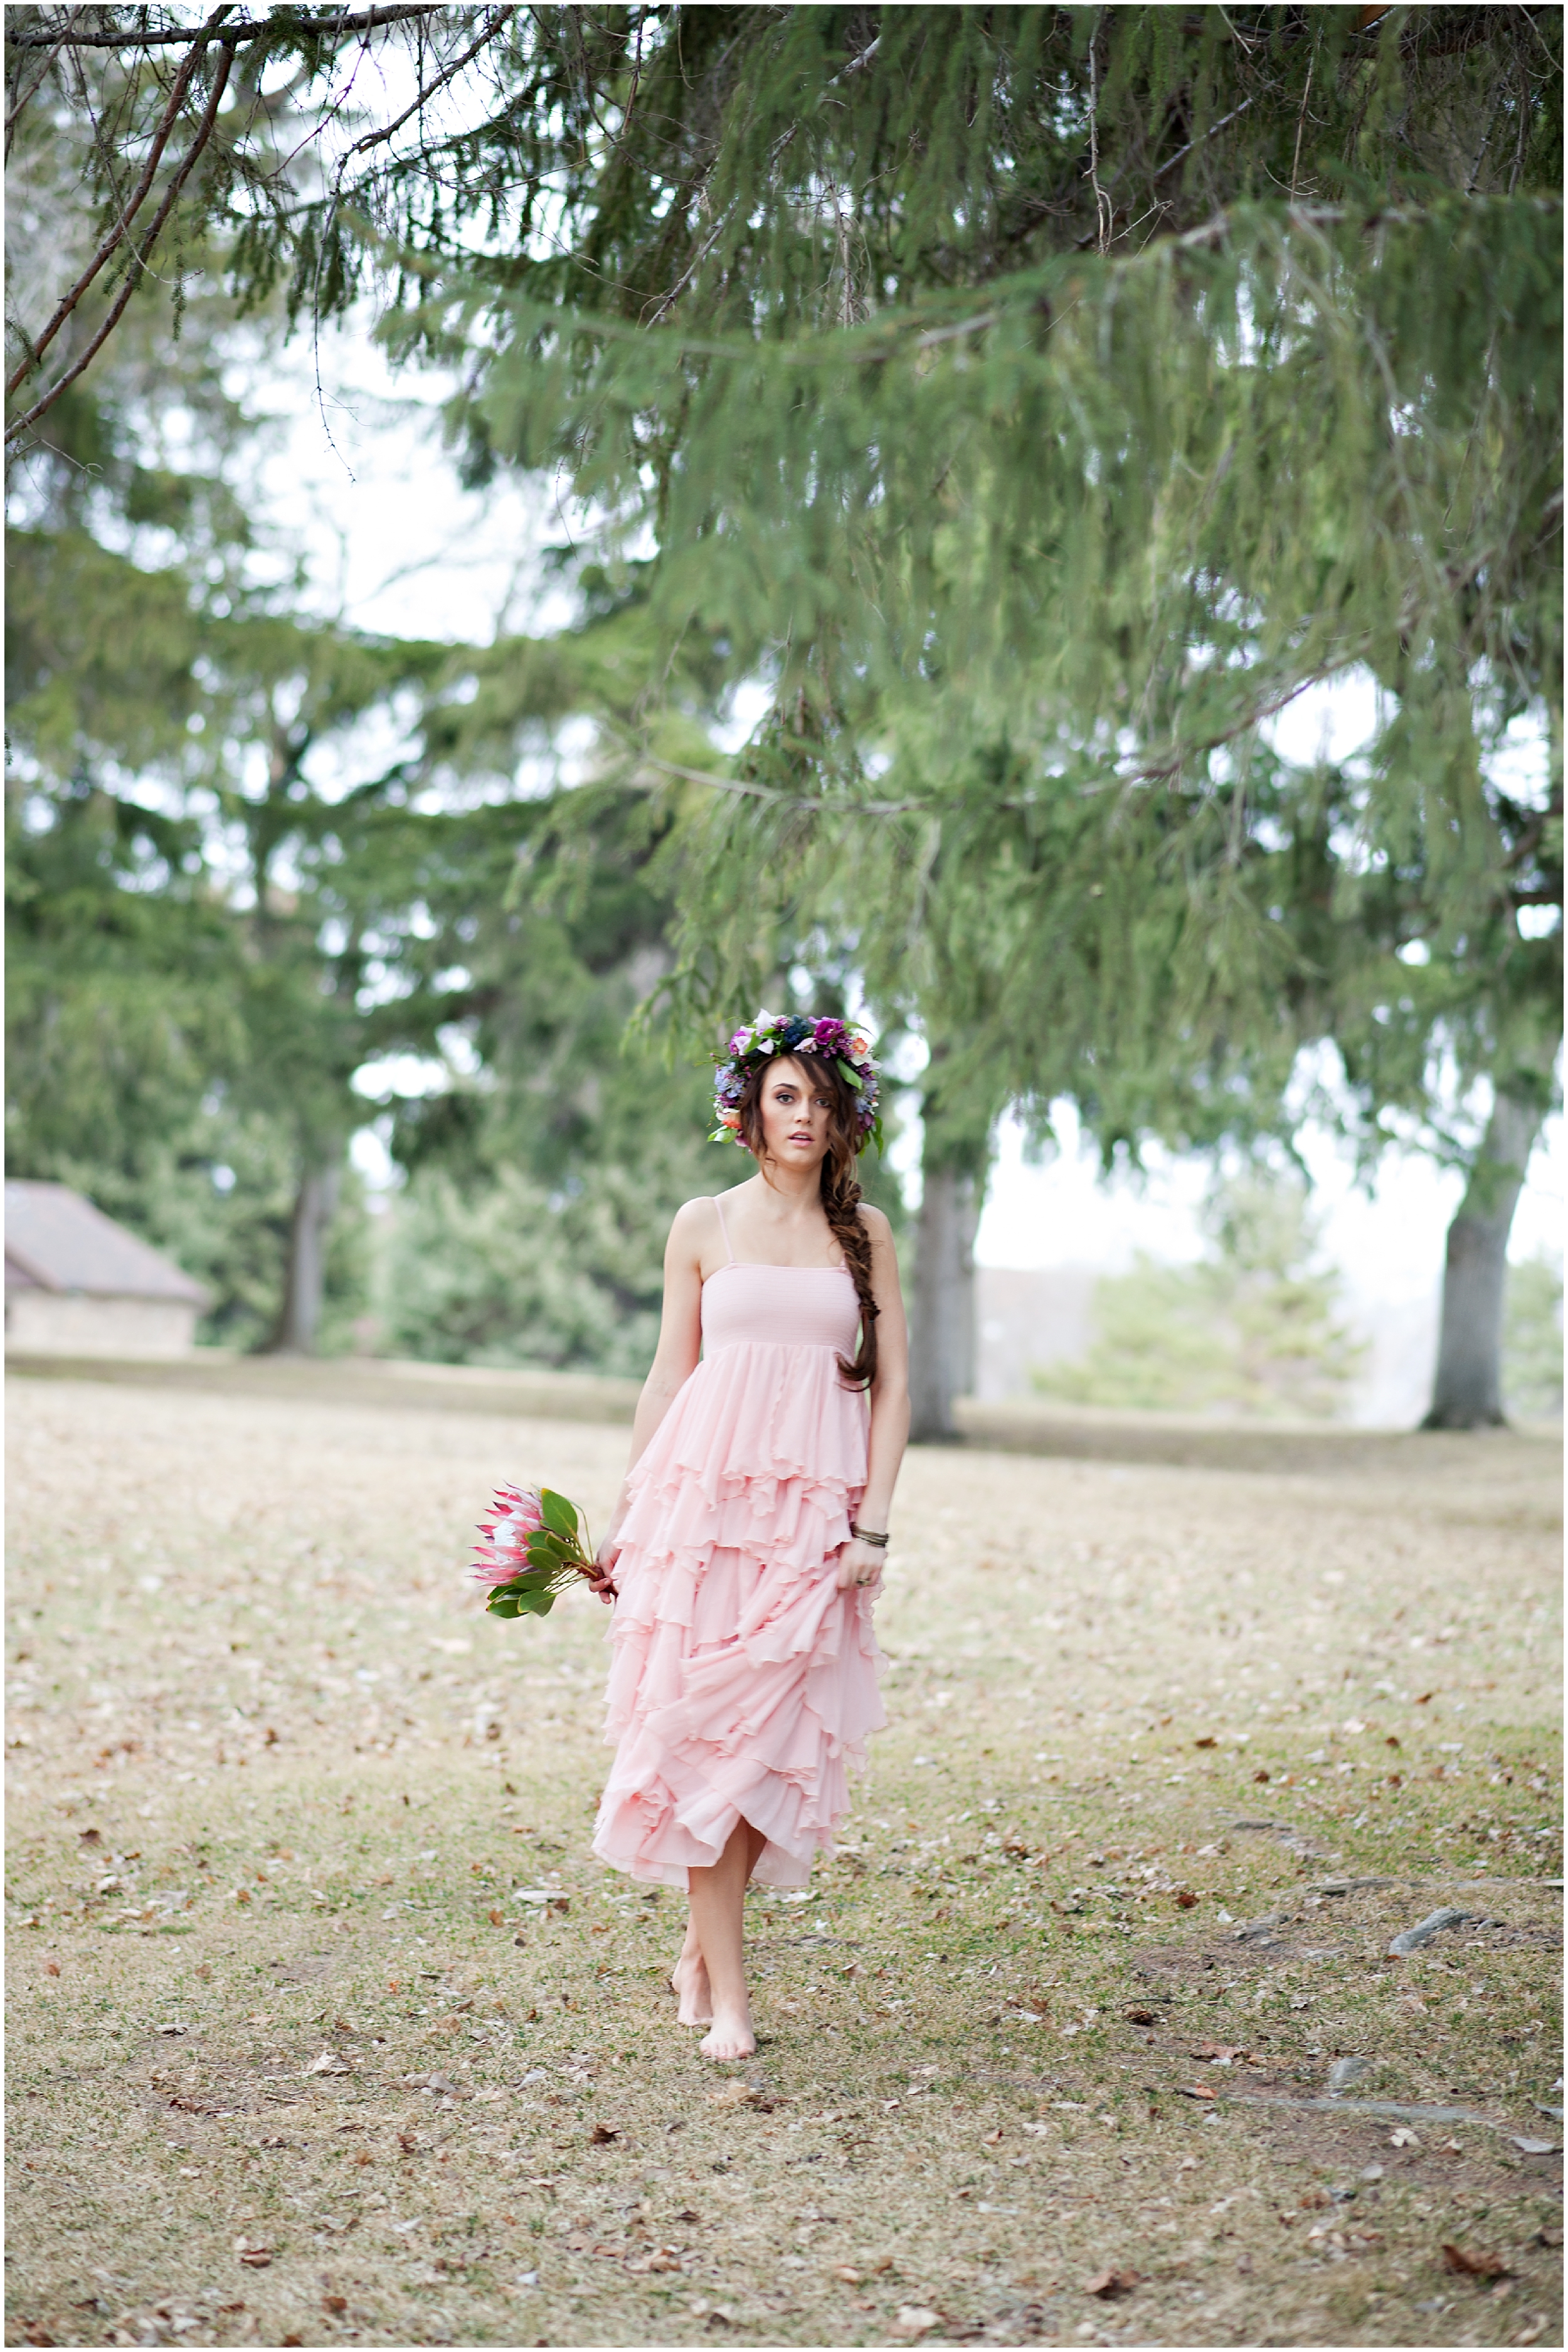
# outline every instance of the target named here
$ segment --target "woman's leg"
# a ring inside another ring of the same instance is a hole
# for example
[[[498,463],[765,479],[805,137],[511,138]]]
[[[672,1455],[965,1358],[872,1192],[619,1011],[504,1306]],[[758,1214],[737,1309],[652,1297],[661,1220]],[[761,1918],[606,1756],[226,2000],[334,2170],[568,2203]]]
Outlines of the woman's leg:
[[[706,2026],[712,2022],[712,1995],[694,1920],[689,1916],[683,1945],[670,1980],[679,2000],[679,2022],[690,2027]]]
[[[712,2026],[700,2046],[704,2055],[721,2060],[743,2058],[753,2053],[755,2043],[743,1968],[743,1903],[745,1887],[766,1843],[765,1835],[742,1819],[732,1832],[718,1864],[689,1870],[690,1913],[688,1947],[694,1942],[710,1990]]]

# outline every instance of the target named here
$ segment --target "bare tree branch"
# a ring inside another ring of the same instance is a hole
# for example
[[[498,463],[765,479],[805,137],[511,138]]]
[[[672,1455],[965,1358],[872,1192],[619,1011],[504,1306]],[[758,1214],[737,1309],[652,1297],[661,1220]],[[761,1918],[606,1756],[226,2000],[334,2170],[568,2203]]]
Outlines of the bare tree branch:
[[[170,136],[180,113],[189,84],[221,19],[232,12],[232,0],[223,0],[200,29],[176,75],[164,112],[155,131],[142,173],[115,224],[80,277],[58,307],[54,314],[6,383],[7,397],[33,370],[82,297],[121,243],[151,188]]]
[[[450,13],[440,5],[395,5],[370,8],[357,15],[336,14],[316,18],[284,16],[267,21],[243,20],[227,37],[237,47],[285,33],[291,36],[319,36],[330,39],[410,19]],[[6,35],[8,43],[18,49],[50,47],[122,49],[180,46],[197,37],[197,27],[154,31],[133,29],[100,33],[53,33]]]
[[[233,49],[220,40],[220,60],[208,102],[188,151],[171,181],[144,240],[126,273],[121,289],[100,328],[79,359],[26,413],[7,429],[4,439],[6,446],[35,423],[84,372],[118,323],[145,268],[147,259],[195,164],[208,142],[234,61]]]
[[[441,88],[453,79],[478,54],[494,39],[507,21],[518,13],[515,5],[509,5],[497,8],[478,38],[429,85],[420,89],[412,102],[394,122],[362,138],[347,150],[347,155],[358,154],[391,139],[403,125],[418,112]]]

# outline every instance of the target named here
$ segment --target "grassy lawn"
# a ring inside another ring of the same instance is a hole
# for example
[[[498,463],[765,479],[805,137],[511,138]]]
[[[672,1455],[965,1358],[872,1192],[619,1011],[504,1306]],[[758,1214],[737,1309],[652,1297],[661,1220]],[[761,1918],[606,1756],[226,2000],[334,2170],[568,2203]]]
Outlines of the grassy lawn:
[[[586,1850],[598,1780],[604,1615],[574,1595],[542,1626],[488,1621],[461,1563],[495,1477],[546,1477],[602,1517],[626,1457],[624,1429],[387,1407],[12,1380],[9,2341],[67,2344],[1560,2344],[1558,1526],[1555,1449],[1530,1437],[1409,1438],[1316,1475],[931,1451],[910,1456],[880,1627],[889,1714],[842,1848],[805,1898],[751,1898],[761,2050],[743,2068],[708,2066],[665,1987],[682,1906],[601,1871]],[[1389,1939],[1445,1905],[1466,1916],[1405,1958]]]

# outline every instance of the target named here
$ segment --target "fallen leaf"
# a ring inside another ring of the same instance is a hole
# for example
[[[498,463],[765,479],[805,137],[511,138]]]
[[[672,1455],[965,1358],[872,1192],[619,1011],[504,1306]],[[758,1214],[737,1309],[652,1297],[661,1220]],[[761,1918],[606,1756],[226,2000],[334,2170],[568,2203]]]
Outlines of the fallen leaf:
[[[1084,2283],[1084,2293],[1108,2301],[1131,2292],[1139,2282],[1139,2274],[1133,2272],[1122,2272],[1109,2267]]]
[[[1559,2152],[1560,2147],[1559,2143],[1529,2137],[1512,2136],[1512,2145],[1522,2153],[1529,2155],[1546,2155]]]
[[[242,2264],[258,2269],[268,2266],[272,2260],[272,2250],[264,2244],[254,2244],[247,2239],[237,2240],[235,2250]]]
[[[1153,2026],[1157,2021],[1156,2012],[1142,2006],[1126,2009],[1123,2013],[1127,2021],[1142,2026]]]
[[[1195,1906],[1199,1899],[1195,1894],[1186,1889],[1177,1890],[1174,1897],[1177,1906],[1185,1909]]]
[[[324,2050],[303,2072],[306,2076],[345,2075],[353,2073],[352,2065],[331,2050]]]
[[[999,2127],[983,2137],[983,2144],[988,2146],[995,2146],[1000,2144],[1004,2137],[1003,2130]]]
[[[1219,2095],[1213,2087],[1199,2084],[1190,2086],[1178,2086],[1178,2095],[1200,2100],[1211,2100]]]
[[[1544,2225],[1536,2232],[1536,2242],[1545,2248],[1561,2248],[1563,2243],[1563,2230],[1561,2226]]]
[[[323,2308],[330,2314],[335,2315],[340,2315],[347,2309],[347,2298],[343,2295],[336,2294],[326,2294],[321,2299]]]
[[[1508,2275],[1509,2266],[1501,2254],[1487,2252],[1470,2252],[1452,2243],[1444,2242],[1441,2249],[1447,2268],[1452,2273],[1486,2282]]]
[[[506,1924],[505,1916],[500,1910],[491,1907],[488,1912],[489,1923],[494,1927],[501,1927]]]
[[[1196,1738],[1193,1743],[1195,1748],[1204,1749],[1212,1748],[1215,1747],[1217,1743],[1215,1737],[1206,1735]]]
[[[721,2109],[736,2108],[760,2100],[763,2095],[758,2089],[742,2080],[736,2079],[727,2083],[722,2088],[708,2093],[708,2103]]]
[[[895,2332],[915,2339],[941,2324],[941,2314],[929,2309],[916,2306],[902,2306],[892,2324]]]
[[[862,2273],[849,2264],[840,2264],[831,2267],[830,2275],[842,2282],[853,2285],[859,2285],[862,2282]]]
[[[1407,2126],[1400,2126],[1391,2134],[1389,2145],[1395,2147],[1418,2147],[1421,2144],[1417,2134]]]
[[[621,2137],[619,2131],[602,2123],[595,2123],[589,2135],[589,2144],[596,2146],[608,2144]]]

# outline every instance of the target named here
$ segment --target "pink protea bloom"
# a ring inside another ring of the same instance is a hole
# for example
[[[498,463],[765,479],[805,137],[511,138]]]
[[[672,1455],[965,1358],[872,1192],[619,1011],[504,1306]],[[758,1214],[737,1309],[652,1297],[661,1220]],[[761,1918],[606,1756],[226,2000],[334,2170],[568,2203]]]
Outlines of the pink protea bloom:
[[[494,1517],[480,1524],[479,1532],[483,1541],[475,1549],[479,1564],[473,1572],[477,1580],[493,1585],[508,1582],[528,1565],[527,1538],[545,1524],[538,1491],[508,1486],[497,1490],[492,1507]]]

